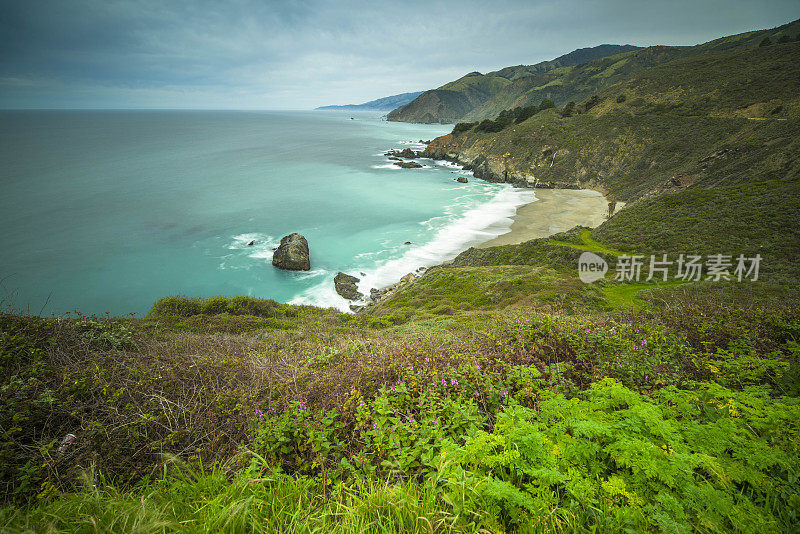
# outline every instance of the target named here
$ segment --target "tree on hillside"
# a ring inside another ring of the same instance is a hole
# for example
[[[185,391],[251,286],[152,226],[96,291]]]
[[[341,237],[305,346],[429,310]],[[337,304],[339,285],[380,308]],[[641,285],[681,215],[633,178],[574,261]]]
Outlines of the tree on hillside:
[[[576,105],[574,101],[569,101],[564,107],[561,112],[562,117],[568,117],[572,116],[573,113]]]

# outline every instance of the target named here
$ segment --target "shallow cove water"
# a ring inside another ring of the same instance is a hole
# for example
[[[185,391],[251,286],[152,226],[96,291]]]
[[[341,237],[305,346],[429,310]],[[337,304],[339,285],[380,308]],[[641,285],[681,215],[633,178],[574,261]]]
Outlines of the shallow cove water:
[[[145,315],[157,298],[173,294],[197,297],[244,295],[347,309],[349,303],[334,293],[332,278],[340,270],[362,278],[361,290],[389,285],[409,272],[443,262],[472,245],[507,231],[517,207],[535,200],[533,192],[471,179],[466,185],[453,181],[459,175],[470,176],[447,162],[419,159],[424,169],[399,169],[383,153],[391,148],[423,148],[418,142],[449,132],[450,126],[385,122],[375,113],[305,112],[127,111],[18,111],[0,113],[0,299],[22,311],[47,315],[68,312]],[[301,232],[310,243],[312,270],[300,273],[281,271],[271,265],[272,252],[283,234]]]

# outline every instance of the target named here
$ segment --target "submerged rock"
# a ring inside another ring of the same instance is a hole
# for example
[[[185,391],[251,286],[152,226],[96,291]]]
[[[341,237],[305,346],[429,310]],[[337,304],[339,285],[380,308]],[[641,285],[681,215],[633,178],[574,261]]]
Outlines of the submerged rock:
[[[462,183],[468,183],[468,179],[467,178],[463,176],[459,176],[456,180],[457,182]]]
[[[360,279],[342,272],[339,272],[334,278],[335,291],[344,298],[350,300],[358,300],[363,298],[363,294],[360,293],[357,288],[357,283]]]
[[[423,166],[420,164],[412,161],[408,162],[404,162],[400,161],[402,162],[394,162],[394,165],[398,166],[402,168],[420,168]]]
[[[276,267],[287,270],[310,270],[310,259],[308,243],[304,236],[297,233],[293,233],[282,238],[280,244],[275,251],[273,255],[272,264]]]
[[[254,246],[256,244],[256,240],[252,240],[246,244],[248,245],[246,246]]]

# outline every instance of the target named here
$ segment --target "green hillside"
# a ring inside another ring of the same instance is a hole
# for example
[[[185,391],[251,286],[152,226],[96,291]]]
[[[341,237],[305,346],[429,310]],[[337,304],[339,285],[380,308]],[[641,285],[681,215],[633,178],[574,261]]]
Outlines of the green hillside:
[[[532,183],[601,188],[626,201],[693,187],[709,187],[775,179],[798,178],[800,167],[797,156],[800,120],[800,43],[795,41],[768,47],[707,53],[678,60],[637,74],[579,103],[569,115],[554,109],[541,111],[519,124],[510,118],[488,123],[497,127],[479,127],[477,123],[458,127],[456,134],[436,139],[427,149],[430,156],[453,158],[471,165],[480,177],[527,186]]]
[[[505,91],[534,79],[568,80],[585,98],[504,112],[489,120],[461,125],[429,144],[425,155],[467,163],[479,178],[525,186],[594,188],[628,204],[596,228],[580,228],[520,244],[464,251],[450,263],[434,267],[363,312],[351,314],[248,297],[164,297],[143,319],[70,315],[54,319],[0,312],[0,532],[796,532],[800,519],[800,112],[800,41],[792,40],[797,21],[787,27],[725,38],[691,48],[649,48],[527,76],[470,75],[419,98],[449,113],[470,108],[493,88]],[[673,266],[670,281],[616,279],[611,275],[624,255],[761,256],[759,278],[679,280]],[[612,273],[591,284],[580,281],[577,261],[587,251],[607,261]]]
[[[402,114],[413,115],[419,119],[412,122],[438,123],[451,123],[472,109],[481,104],[510,82],[502,76],[483,75],[477,72],[468,74],[460,79],[444,85],[437,89],[425,92],[408,104],[389,113],[388,120],[396,120],[398,110],[404,110]]]
[[[636,48],[629,45],[601,45],[596,47],[577,50],[551,61],[541,62],[535,65],[523,65],[505,68],[485,75],[477,72],[470,73],[459,79],[424,93],[411,102],[389,113],[388,120],[397,121],[446,124],[456,122],[471,111],[482,106],[486,102],[503,93],[504,88],[521,78],[563,67],[567,67],[601,57]]]
[[[388,119],[410,122],[466,122],[494,118],[503,110],[529,105],[548,98],[560,106],[570,101],[582,100],[633,75],[659,65],[695,55],[734,50],[748,50],[758,48],[765,38],[776,44],[782,37],[794,39],[800,31],[800,21],[795,21],[777,28],[746,33],[722,38],[692,47],[653,46],[643,49],[619,53],[581,62],[547,62],[552,68],[546,69],[511,67],[486,75],[493,76],[504,72],[513,83],[504,85],[489,97],[478,103],[459,116],[460,110],[467,109],[466,103],[454,108],[441,118],[438,114],[439,108],[422,101],[415,101],[392,112]]]

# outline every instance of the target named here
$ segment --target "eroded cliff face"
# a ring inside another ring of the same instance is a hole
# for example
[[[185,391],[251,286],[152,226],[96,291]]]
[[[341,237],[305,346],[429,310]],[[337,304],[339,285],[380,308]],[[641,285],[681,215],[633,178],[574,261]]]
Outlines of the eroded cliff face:
[[[558,149],[546,144],[540,147],[538,155],[531,157],[530,152],[532,147],[526,146],[524,151],[502,151],[501,147],[496,146],[496,139],[481,139],[474,136],[455,136],[449,134],[434,139],[422,153],[424,157],[447,160],[457,163],[472,171],[477,178],[496,183],[509,183],[517,187],[573,189],[592,188],[604,191],[602,187],[590,180],[581,180],[577,174],[574,179],[551,178],[536,172],[540,168],[544,169],[556,159],[570,154],[568,149]]]
[[[519,124],[512,124],[498,133],[480,132],[477,127],[433,139],[422,156],[453,161],[473,171],[476,177],[487,181],[508,183],[521,187],[594,189],[622,201],[631,202],[692,188],[709,188],[795,176],[800,172],[798,120],[756,120],[684,115],[666,112],[650,112],[639,115],[607,109],[608,99],[589,111],[570,117],[562,117],[557,110],[547,110]]]

